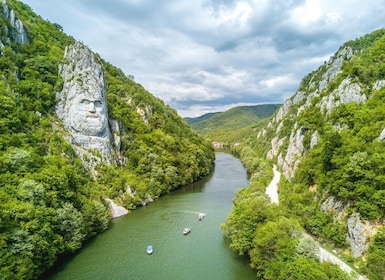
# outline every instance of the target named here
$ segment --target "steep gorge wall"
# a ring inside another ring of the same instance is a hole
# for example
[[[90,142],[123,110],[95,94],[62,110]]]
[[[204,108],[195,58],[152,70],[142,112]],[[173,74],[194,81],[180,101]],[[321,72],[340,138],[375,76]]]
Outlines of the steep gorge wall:
[[[289,181],[293,178],[297,169],[298,165],[308,149],[312,149],[319,142],[320,134],[316,129],[311,132],[310,145],[306,146],[304,141],[305,135],[305,128],[300,126],[299,117],[301,112],[311,106],[315,106],[319,108],[323,118],[327,120],[333,109],[343,104],[354,103],[359,104],[367,102],[367,96],[364,94],[365,86],[348,76],[342,80],[336,88],[331,92],[327,92],[330,83],[334,82],[341,70],[343,63],[353,58],[358,53],[348,46],[344,46],[325,64],[316,71],[310,74],[309,81],[306,85],[301,87],[294,95],[285,102],[268,125],[266,129],[260,133],[258,137],[261,137],[266,134],[267,129],[275,129],[275,136],[271,141],[271,147],[267,154],[267,158],[271,160],[275,160],[282,171],[283,176]],[[376,226],[360,218],[360,214],[356,212],[349,214],[345,211],[349,208],[349,205],[344,205],[333,197],[324,197],[321,206],[321,210],[328,213],[336,218],[346,222],[348,230],[346,234],[346,239],[350,246],[353,257],[359,257],[367,251],[369,245],[370,237],[376,233]],[[378,90],[384,87],[385,81],[381,80],[376,80],[370,87],[374,90]],[[284,123],[292,119],[289,136],[281,133],[283,129],[287,129],[287,124]],[[385,128],[378,137],[379,142],[385,139]],[[336,126],[334,130],[339,131],[344,128]]]
[[[29,41],[27,33],[24,27],[24,25],[22,21],[15,16],[15,12],[11,9],[9,7],[5,0],[0,0],[1,5],[2,3],[3,11],[2,9],[3,14],[6,18],[10,24],[13,29],[14,30],[10,30],[6,29],[6,34],[7,32],[9,36],[8,40],[10,41],[4,43],[10,44],[9,43],[11,40],[21,44],[27,43]],[[4,46],[2,42],[0,42],[0,49]]]

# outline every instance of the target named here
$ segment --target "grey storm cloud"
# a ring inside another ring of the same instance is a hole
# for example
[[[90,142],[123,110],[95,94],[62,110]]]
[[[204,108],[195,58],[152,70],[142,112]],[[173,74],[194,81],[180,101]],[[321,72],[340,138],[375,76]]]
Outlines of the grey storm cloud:
[[[265,103],[282,103],[295,93],[303,76],[314,70],[330,57],[345,42],[384,27],[385,19],[385,3],[381,0],[368,0],[364,2],[356,0],[293,0],[285,1],[263,0],[172,0],[166,1],[144,0],[52,0],[48,1],[34,0],[22,0],[38,14],[49,21],[60,24],[66,33],[83,42],[105,59],[120,68],[127,74],[134,75],[136,80],[154,95],[162,99],[182,116],[194,117],[209,112],[222,111],[235,106]]]

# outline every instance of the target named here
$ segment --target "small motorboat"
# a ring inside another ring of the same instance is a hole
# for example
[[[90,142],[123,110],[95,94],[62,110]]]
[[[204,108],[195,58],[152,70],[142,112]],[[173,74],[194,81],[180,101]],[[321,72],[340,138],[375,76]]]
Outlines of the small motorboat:
[[[191,229],[187,227],[183,229],[183,234],[186,235],[191,232]]]
[[[198,218],[200,221],[203,220],[206,214],[204,213],[199,213]]]
[[[152,245],[148,245],[147,248],[147,252],[148,254],[152,254],[153,253],[153,249]]]

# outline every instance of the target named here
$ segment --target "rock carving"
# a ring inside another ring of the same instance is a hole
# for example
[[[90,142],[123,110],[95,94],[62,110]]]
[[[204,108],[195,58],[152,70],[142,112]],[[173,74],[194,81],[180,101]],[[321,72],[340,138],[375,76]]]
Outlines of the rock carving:
[[[64,56],[64,62],[59,65],[59,74],[63,77],[64,83],[62,91],[57,94],[58,102],[56,108],[56,112],[58,116],[63,122],[64,126],[70,133],[72,137],[72,143],[80,146],[88,150],[98,151],[106,158],[110,157],[111,149],[111,136],[109,127],[106,94],[106,90],[104,74],[102,64],[98,62],[91,50],[79,42],[66,48]]]
[[[65,129],[69,132],[70,136],[67,137],[76,152],[82,160],[86,167],[88,167],[92,174],[96,174],[95,167],[98,163],[103,162],[108,164],[119,161],[116,153],[119,153],[120,147],[120,134],[121,128],[119,122],[108,118],[105,78],[103,68],[101,63],[90,49],[78,41],[74,45],[66,47],[63,61],[59,66],[59,73],[63,79],[63,89],[56,95],[58,102],[55,109],[58,116],[62,121]],[[112,199],[104,198],[110,209],[112,218],[118,217],[127,214],[128,210],[123,207],[118,205]],[[111,135],[111,128],[113,132]]]

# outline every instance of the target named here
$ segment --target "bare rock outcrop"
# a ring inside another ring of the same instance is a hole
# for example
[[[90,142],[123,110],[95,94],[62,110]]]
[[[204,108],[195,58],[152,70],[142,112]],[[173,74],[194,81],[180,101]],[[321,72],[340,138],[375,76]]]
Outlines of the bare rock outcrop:
[[[283,143],[285,139],[286,138],[283,138],[279,139],[278,137],[274,137],[271,141],[272,148],[271,149],[268,153],[267,156],[268,159],[272,159],[278,155],[279,149],[280,147]]]
[[[347,220],[348,231],[346,240],[350,245],[352,256],[356,258],[361,257],[363,253],[367,252],[369,245],[369,238],[376,233],[376,229],[367,221],[363,222],[360,219],[360,213],[353,213]]]
[[[354,52],[350,47],[346,46],[338,51],[330,60],[315,73],[308,84],[306,92],[303,90],[299,90],[290,98],[286,100],[267,127],[276,128],[276,133],[278,136],[283,126],[283,121],[288,118],[295,118],[299,116],[301,112],[315,103],[313,101],[315,97],[320,98],[320,101],[314,105],[319,107],[321,112],[327,116],[331,113],[332,109],[341,105],[353,102],[356,103],[365,103],[367,99],[359,83],[354,81],[349,77],[345,78],[335,90],[329,94],[321,97],[320,93],[336,78],[342,67],[343,61],[348,60],[353,57]],[[278,155],[278,164],[281,168],[284,176],[289,180],[293,177],[305,148],[303,141],[304,137],[304,132],[302,128],[298,128],[299,124],[295,122],[292,127],[289,141],[287,151],[283,151],[283,154],[279,154],[280,147],[285,141],[285,136],[280,139],[277,135],[271,142],[271,148],[267,154],[267,159],[272,159]],[[311,131],[310,148],[313,148],[319,141],[320,137],[317,131]],[[379,87],[385,85],[385,83],[378,82],[375,86]],[[321,78],[318,82],[313,81],[317,75]]]
[[[353,82],[350,77],[348,77],[342,81],[336,90],[335,90],[330,94],[322,99],[320,103],[321,109],[328,114],[330,114],[332,109],[341,105],[341,104],[354,103],[365,103],[367,100],[366,96],[363,93],[360,84]]]
[[[77,149],[78,153],[92,152],[96,153],[99,152],[102,156],[101,160],[107,162],[111,162],[111,135],[109,125],[106,96],[106,88],[104,74],[102,64],[98,62],[91,50],[79,42],[66,48],[63,63],[59,65],[59,73],[62,77],[64,82],[63,88],[61,92],[57,93],[58,102],[56,108],[56,112],[58,116],[63,122],[64,126],[71,135],[71,142]]]
[[[3,13],[10,23],[12,25],[11,26],[15,29],[10,32],[7,29],[6,32],[10,33],[10,36],[13,40],[21,44],[27,43],[29,41],[27,33],[24,27],[24,25],[22,21],[16,17],[14,10],[9,9],[9,7],[5,0],[0,0],[0,2],[2,5],[3,9]]]
[[[337,199],[337,198],[333,196],[329,196],[321,205],[320,208],[323,212],[327,213],[327,212],[332,214],[335,218],[340,219],[345,218],[346,214],[345,215],[345,211],[349,208],[350,204],[345,204],[338,200]]]
[[[111,216],[112,218],[116,218],[127,214],[129,211],[125,208],[116,204],[114,201],[108,198],[105,199],[108,205],[111,212]]]
[[[287,149],[286,155],[283,162],[281,167],[283,173],[286,178],[291,178],[294,174],[296,170],[301,156],[304,150],[303,140],[304,136],[303,134],[303,130],[301,128],[294,131],[293,130],[290,136],[289,145]]]
[[[120,136],[122,129],[120,123],[109,118],[107,108],[106,89],[105,78],[103,68],[101,63],[90,49],[79,42],[65,48],[64,61],[59,65],[59,72],[64,82],[62,91],[57,93],[58,102],[55,109],[58,116],[62,122],[67,133],[67,139],[71,144],[77,154],[92,174],[96,174],[95,167],[102,162],[109,164],[116,163],[123,164],[122,160],[118,155],[120,150],[121,142]],[[127,214],[128,210],[123,207],[116,204],[113,200],[106,198],[107,205],[108,204],[113,218]]]
[[[323,75],[322,76],[322,80],[320,81],[318,90],[321,91],[326,88],[331,81],[335,78],[340,71],[341,68],[344,61],[350,59],[354,54],[354,53],[351,47],[346,46],[338,51],[334,56],[330,58],[327,64],[327,69]]]
[[[385,139],[385,129],[383,129],[379,137],[378,138],[379,141],[383,141],[381,140]]]

